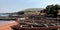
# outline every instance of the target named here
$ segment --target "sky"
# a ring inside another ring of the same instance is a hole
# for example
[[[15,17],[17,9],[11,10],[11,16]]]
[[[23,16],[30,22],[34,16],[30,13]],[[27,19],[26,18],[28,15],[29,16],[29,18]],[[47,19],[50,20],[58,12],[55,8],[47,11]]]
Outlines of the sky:
[[[0,0],[0,13],[9,13],[21,11],[25,9],[32,8],[44,8],[48,5],[55,4],[59,4],[60,6],[60,1],[59,3],[60,0]]]

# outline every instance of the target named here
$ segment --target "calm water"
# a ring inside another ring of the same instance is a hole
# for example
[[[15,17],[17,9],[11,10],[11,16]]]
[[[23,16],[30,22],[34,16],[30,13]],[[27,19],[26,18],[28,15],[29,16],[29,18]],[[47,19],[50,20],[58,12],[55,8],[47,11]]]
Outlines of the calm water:
[[[0,13],[0,16],[8,16],[9,14],[4,13]]]
[[[15,21],[1,21],[0,19],[0,25],[8,24],[13,22]],[[8,16],[10,14],[4,13],[0,13],[0,16]]]
[[[0,19],[0,26],[6,24],[8,24],[13,22],[15,21],[1,21]]]

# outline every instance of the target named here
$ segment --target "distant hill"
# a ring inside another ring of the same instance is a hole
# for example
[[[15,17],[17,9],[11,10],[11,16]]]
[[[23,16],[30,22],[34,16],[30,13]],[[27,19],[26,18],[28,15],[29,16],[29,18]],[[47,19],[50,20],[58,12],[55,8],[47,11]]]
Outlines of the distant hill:
[[[40,11],[44,9],[45,8],[27,8],[29,9],[25,9],[21,11],[19,11],[16,13],[21,12],[24,11],[22,12],[34,11]]]
[[[23,10],[24,11],[39,11],[44,9],[42,8],[30,8]]]
[[[40,11],[44,9],[42,8],[27,8],[29,9],[25,9],[21,11],[18,11],[17,14],[24,14],[26,12],[38,11]]]

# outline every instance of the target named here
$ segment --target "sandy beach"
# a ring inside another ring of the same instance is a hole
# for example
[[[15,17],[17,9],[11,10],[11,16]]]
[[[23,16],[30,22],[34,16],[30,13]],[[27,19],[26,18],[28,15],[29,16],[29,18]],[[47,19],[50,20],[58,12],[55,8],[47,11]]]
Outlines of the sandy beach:
[[[2,25],[0,26],[0,30],[12,30],[11,27],[11,26],[19,24],[18,23],[14,21],[8,24]]]

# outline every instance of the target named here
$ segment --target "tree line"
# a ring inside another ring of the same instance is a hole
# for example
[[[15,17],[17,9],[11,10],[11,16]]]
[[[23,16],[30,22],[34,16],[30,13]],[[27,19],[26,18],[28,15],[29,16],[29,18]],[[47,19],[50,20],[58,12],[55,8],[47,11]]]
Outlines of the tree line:
[[[47,7],[39,12],[43,12],[42,11],[48,15],[53,17],[57,17],[58,11],[59,9],[60,11],[60,5],[56,4],[57,5],[51,5],[45,6]],[[19,14],[24,14],[24,12],[22,11],[17,13],[18,14],[21,15]]]
[[[59,9],[60,11],[60,5],[56,5],[58,4],[54,5],[48,5],[45,9],[41,10],[48,15],[53,17],[57,17],[58,11]]]

